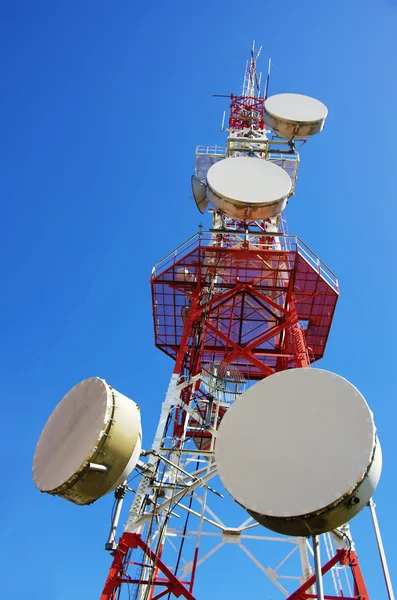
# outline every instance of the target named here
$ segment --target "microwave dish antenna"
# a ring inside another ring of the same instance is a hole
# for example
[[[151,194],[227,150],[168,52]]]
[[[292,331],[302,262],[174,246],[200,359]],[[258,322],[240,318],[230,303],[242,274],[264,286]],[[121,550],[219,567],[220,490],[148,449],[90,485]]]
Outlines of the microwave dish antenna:
[[[240,370],[234,365],[229,365],[226,363],[210,363],[203,366],[202,373],[202,380],[209,393],[219,400],[224,402],[231,403],[235,401],[245,390],[246,383]]]
[[[206,193],[206,187],[205,182],[193,175],[191,179],[191,184],[193,196],[197,207],[200,213],[204,214],[208,206],[209,201],[208,201]]]
[[[324,533],[345,524],[366,506],[377,486],[381,473],[382,457],[372,413],[360,392],[345,379],[333,373],[318,369],[297,368],[279,372],[259,382],[243,394],[227,411],[219,428],[215,450],[218,473],[225,487],[236,501],[240,504],[260,523],[270,529],[286,535],[307,536]]]
[[[251,157],[231,157],[217,162],[211,166],[207,174],[207,197],[214,207],[230,216],[241,220],[252,219],[265,219],[276,216],[285,208],[288,198],[291,194],[292,186],[291,178],[283,168],[269,161]]]
[[[297,94],[285,93],[268,97],[265,102],[264,108],[264,112],[266,123],[279,137],[291,140],[301,140],[318,133],[323,129],[328,112],[326,106],[320,101],[308,96]]]
[[[140,411],[137,404],[113,388],[104,380],[96,377],[84,380],[72,388],[63,398],[51,414],[38,441],[33,461],[33,477],[35,485],[40,491],[61,497],[76,504],[82,505],[91,504],[123,483],[137,464],[141,451],[142,440]]]

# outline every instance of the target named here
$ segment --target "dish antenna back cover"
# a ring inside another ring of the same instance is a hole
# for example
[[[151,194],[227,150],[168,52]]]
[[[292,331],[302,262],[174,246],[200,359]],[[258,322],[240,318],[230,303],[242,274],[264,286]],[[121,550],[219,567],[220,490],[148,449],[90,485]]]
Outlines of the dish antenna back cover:
[[[204,214],[209,202],[206,196],[206,186],[204,182],[195,176],[193,175],[191,179],[191,183],[193,195],[196,205],[200,213]]]

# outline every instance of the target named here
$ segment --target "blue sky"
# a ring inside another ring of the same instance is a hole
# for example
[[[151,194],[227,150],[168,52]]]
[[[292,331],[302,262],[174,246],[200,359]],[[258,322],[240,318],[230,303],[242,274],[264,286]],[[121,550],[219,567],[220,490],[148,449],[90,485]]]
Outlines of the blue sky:
[[[340,278],[341,295],[325,359],[318,365],[347,377],[364,393],[375,415],[384,454],[384,472],[375,498],[392,574],[397,579],[395,500],[395,337],[395,247],[396,197],[395,184],[397,3],[393,0],[304,1],[264,2],[252,5],[235,1],[145,3],[96,0],[60,2],[2,2],[0,23],[1,101],[1,175],[2,229],[0,237],[3,291],[1,297],[3,419],[3,492],[0,498],[3,576],[2,595],[36,600],[97,599],[110,562],[103,549],[112,501],[109,497],[86,510],[38,493],[31,480],[31,461],[39,433],[55,404],[78,380],[98,374],[142,406],[145,446],[149,446],[173,364],[153,346],[149,276],[153,264],[196,231],[202,219],[189,197],[196,144],[222,144],[221,117],[227,103],[210,95],[239,92],[248,48],[243,39],[263,44],[263,57],[271,56],[274,64],[270,93],[298,91],[321,99],[330,109],[325,130],[303,148],[297,192],[287,210],[290,232],[299,235]],[[353,531],[369,591],[378,600],[385,596],[368,514],[354,521]]]

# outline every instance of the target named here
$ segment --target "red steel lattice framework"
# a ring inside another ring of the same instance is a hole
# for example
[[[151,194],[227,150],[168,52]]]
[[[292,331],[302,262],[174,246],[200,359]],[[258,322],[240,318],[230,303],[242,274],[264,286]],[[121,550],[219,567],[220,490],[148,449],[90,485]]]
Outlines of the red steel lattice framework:
[[[264,99],[260,98],[243,96],[237,96],[231,95],[231,101],[229,123],[229,129],[234,131],[245,130],[257,131],[265,129],[264,110]]]

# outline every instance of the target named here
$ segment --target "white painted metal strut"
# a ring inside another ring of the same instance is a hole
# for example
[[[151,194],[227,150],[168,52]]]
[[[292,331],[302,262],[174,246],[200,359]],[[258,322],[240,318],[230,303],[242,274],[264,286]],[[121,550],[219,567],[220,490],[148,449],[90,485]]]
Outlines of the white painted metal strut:
[[[320,538],[317,534],[312,537],[314,556],[315,568],[316,580],[316,584],[317,600],[324,600],[324,592],[322,574],[322,569],[320,553]]]
[[[389,600],[395,600],[393,588],[389,571],[381,535],[378,521],[375,508],[375,504],[372,499],[368,503],[370,510],[373,524],[380,557],[383,572],[387,591]]]

